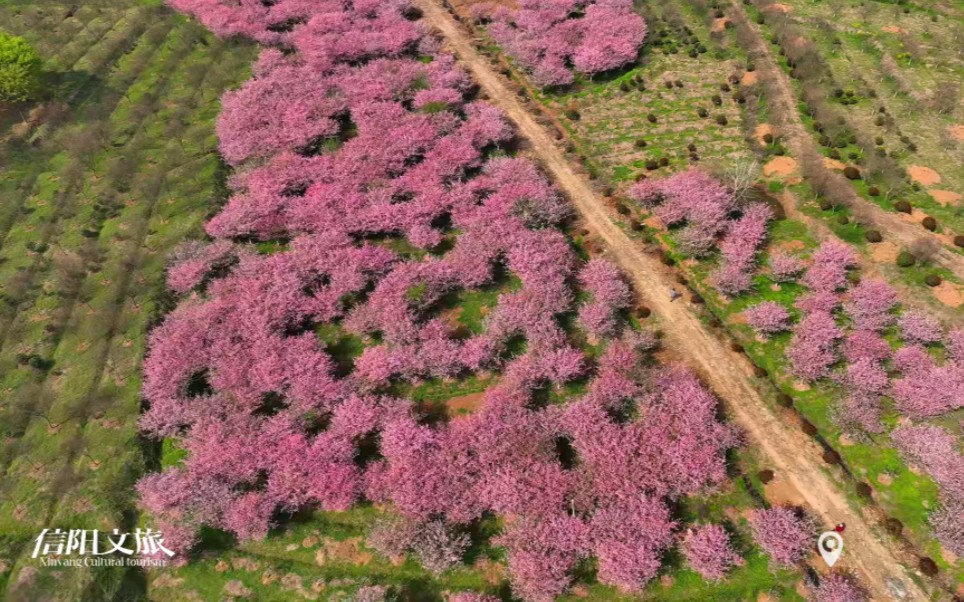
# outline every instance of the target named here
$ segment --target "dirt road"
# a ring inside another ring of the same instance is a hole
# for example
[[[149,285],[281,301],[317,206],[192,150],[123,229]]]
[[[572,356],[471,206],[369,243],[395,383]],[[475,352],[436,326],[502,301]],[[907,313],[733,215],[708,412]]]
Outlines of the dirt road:
[[[505,81],[474,48],[470,36],[448,12],[433,0],[417,0],[427,22],[439,30],[493,103],[503,109],[532,147],[558,185],[569,197],[590,230],[597,235],[611,256],[632,279],[636,288],[659,318],[664,331],[666,344],[682,355],[724,401],[731,418],[744,429],[750,442],[761,449],[780,477],[793,487],[799,496],[828,526],[844,520],[847,524],[846,545],[850,554],[845,553],[848,566],[859,572],[877,600],[901,599],[891,594],[896,582],[906,591],[905,600],[925,600],[930,598],[906,576],[904,569],[885,544],[875,536],[868,521],[850,508],[846,500],[822,470],[819,448],[800,431],[781,422],[771,411],[752,383],[746,360],[728,349],[723,342],[706,329],[682,300],[671,302],[669,293],[674,281],[657,259],[644,253],[613,220],[608,211],[584,179],[575,173],[547,131],[537,123]]]
[[[767,102],[772,106],[771,114],[778,117],[777,127],[782,138],[792,155],[796,157],[801,165],[821,165],[823,159],[816,147],[816,142],[806,129],[799,112],[797,98],[787,73],[781,68],[758,26],[748,16],[740,1],[730,2],[734,18],[743,22],[753,34],[751,43],[745,49],[755,64],[758,76],[768,92]],[[851,205],[863,207],[888,239],[906,248],[919,239],[930,237],[940,243],[940,238],[926,230],[919,224],[906,221],[894,213],[883,210],[877,205],[862,198],[845,182],[841,189],[847,196]],[[964,258],[942,245],[932,258],[933,262],[951,271],[959,278],[964,279]]]

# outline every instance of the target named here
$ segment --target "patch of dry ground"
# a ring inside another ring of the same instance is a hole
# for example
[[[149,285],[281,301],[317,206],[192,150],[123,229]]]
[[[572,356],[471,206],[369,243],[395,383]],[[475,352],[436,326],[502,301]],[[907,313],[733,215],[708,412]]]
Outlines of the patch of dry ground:
[[[916,165],[911,165],[907,171],[912,180],[924,186],[930,186],[938,184],[941,182],[941,176],[934,170],[927,167]]]

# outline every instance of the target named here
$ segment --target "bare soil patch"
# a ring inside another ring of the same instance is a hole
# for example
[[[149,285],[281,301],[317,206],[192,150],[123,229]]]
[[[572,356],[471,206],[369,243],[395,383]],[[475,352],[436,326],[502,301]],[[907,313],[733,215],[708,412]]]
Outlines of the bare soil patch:
[[[938,286],[932,289],[935,297],[942,303],[950,307],[955,308],[959,307],[964,304],[964,289],[959,285],[948,281],[944,281]]]
[[[961,194],[952,191],[932,189],[928,189],[928,194],[943,206],[956,205],[964,198]]]
[[[757,141],[761,146],[766,144],[764,137],[768,134],[774,137],[775,133],[773,126],[767,123],[762,123],[757,125],[754,131],[754,136]]]
[[[716,32],[721,32],[725,30],[728,23],[730,23],[730,19],[723,17],[725,18],[721,18],[715,19],[711,27],[711,31]]]
[[[763,174],[768,177],[777,176],[785,178],[797,174],[797,162],[792,158],[783,156],[774,158],[763,167]]]
[[[878,263],[887,264],[895,262],[900,252],[900,248],[896,243],[885,241],[871,246],[871,256],[874,261]]]
[[[759,77],[756,71],[748,71],[743,74],[741,81],[741,85],[746,86],[751,86],[757,84],[759,80]]]
[[[464,413],[470,413],[475,411],[483,405],[484,392],[479,392],[451,398],[447,401],[446,405],[450,415],[456,415]]]
[[[949,126],[948,130],[951,136],[956,140],[960,141],[964,141],[964,124],[957,125]]]
[[[908,173],[912,180],[924,186],[932,186],[941,182],[941,177],[936,171],[930,168],[917,165],[911,165],[908,169]]]
[[[842,162],[838,160],[829,157],[825,157],[823,160],[824,166],[830,169],[841,170],[845,169],[846,165]]]
[[[780,3],[773,3],[765,7],[761,10],[769,12],[789,13],[793,11],[792,7],[786,4]]]
[[[897,26],[889,25],[882,27],[882,31],[889,33],[902,34],[907,33],[907,30]]]

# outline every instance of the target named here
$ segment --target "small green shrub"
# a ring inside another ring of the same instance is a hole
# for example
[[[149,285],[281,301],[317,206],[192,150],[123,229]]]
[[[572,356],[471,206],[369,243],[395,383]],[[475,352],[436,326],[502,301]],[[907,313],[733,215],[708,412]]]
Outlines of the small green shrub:
[[[869,230],[865,232],[865,238],[868,242],[873,243],[878,243],[882,241],[882,237],[881,233],[877,230]]]
[[[897,257],[896,262],[899,267],[906,268],[915,265],[916,261],[916,257],[912,254],[906,251],[902,251]]]
[[[936,287],[942,284],[942,278],[935,274],[928,274],[924,280],[927,285],[931,287]]]

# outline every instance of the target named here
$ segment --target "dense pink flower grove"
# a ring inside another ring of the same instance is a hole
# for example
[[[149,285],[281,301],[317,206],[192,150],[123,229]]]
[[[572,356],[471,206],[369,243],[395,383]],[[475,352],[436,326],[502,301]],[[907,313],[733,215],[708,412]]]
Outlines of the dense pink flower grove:
[[[533,81],[542,86],[568,85],[574,79],[570,66],[580,73],[591,75],[620,67],[634,61],[647,33],[646,23],[634,10],[631,0],[522,0],[517,10],[501,7],[487,11],[492,20],[488,30],[495,40],[528,71]]]
[[[674,234],[680,252],[696,257],[705,256],[718,246],[721,253],[721,263],[711,276],[712,284],[725,295],[737,295],[750,289],[752,285],[751,277],[756,265],[756,255],[766,236],[767,223],[772,217],[771,209],[760,203],[740,208],[739,217],[730,219],[737,208],[732,193],[710,175],[694,167],[661,180],[644,180],[633,185],[628,195],[651,210],[667,227],[679,228]]]
[[[710,580],[721,580],[730,568],[737,566],[742,566],[745,562],[733,549],[728,534],[720,525],[708,524],[689,529],[682,540],[682,550],[687,563],[690,567],[704,578]]]
[[[771,335],[786,330],[790,328],[790,314],[783,306],[778,303],[770,301],[764,301],[748,309],[744,312],[744,316],[748,324],[759,334],[765,336]]]
[[[777,565],[792,566],[804,558],[812,546],[814,538],[814,527],[805,519],[799,518],[794,510],[790,508],[776,506],[772,508],[754,511],[749,520],[755,540]]]
[[[867,592],[853,575],[842,573],[833,573],[821,578],[814,594],[813,602],[867,602],[870,598]]]
[[[429,570],[439,574],[459,562],[468,544],[464,528],[489,513],[504,516],[505,530],[493,543],[505,546],[513,590],[526,600],[547,600],[565,591],[578,560],[596,557],[600,581],[636,591],[655,575],[677,529],[668,501],[717,486],[726,478],[725,451],[740,442],[735,430],[717,420],[716,398],[683,368],[647,368],[642,354],[657,345],[653,334],[621,327],[632,292],[613,265],[597,259],[582,265],[558,228],[571,209],[531,162],[498,152],[514,135],[501,112],[473,99],[471,82],[419,23],[407,2],[172,0],[223,36],[244,35],[273,46],[262,51],[249,82],[226,95],[217,128],[223,157],[235,167],[228,203],[205,226],[214,242],[185,244],[174,256],[167,276],[182,302],[151,334],[142,390],[149,405],[140,422],[149,436],[169,438],[187,454],[178,464],[140,480],[141,502],[175,549],[186,552],[203,526],[229,530],[242,539],[262,539],[283,515],[303,509],[344,510],[363,500],[390,506],[396,518],[377,522],[368,539],[372,547],[393,558],[412,553]],[[485,370],[500,375],[477,412],[442,420],[397,394],[397,385],[463,376]],[[576,68],[596,72],[641,22],[618,17],[632,8],[628,2],[609,0],[578,7],[586,16],[567,20],[589,37],[569,51]],[[455,323],[444,311],[455,295],[495,286],[503,291],[475,332]],[[542,407],[535,393],[585,377],[588,393],[572,403]],[[579,326],[601,343],[602,355],[591,363],[571,338],[563,318],[578,311]],[[357,357],[322,342],[316,330],[360,338],[365,348]]]

